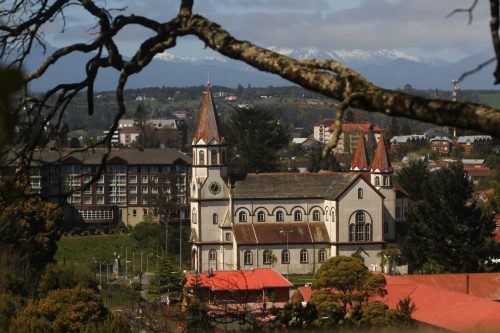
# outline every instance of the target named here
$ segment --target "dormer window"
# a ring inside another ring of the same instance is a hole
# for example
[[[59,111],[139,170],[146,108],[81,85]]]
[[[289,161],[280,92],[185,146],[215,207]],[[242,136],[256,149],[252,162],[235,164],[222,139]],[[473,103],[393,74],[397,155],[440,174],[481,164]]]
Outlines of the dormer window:
[[[243,211],[239,213],[239,222],[247,222],[247,216],[246,212],[243,212]]]
[[[265,220],[265,215],[264,211],[259,211],[257,214],[257,221],[260,222],[264,222]]]
[[[389,176],[384,176],[384,181],[383,179],[384,185],[385,186],[390,186],[390,180]]]
[[[380,187],[380,178],[381,177],[377,176],[375,178],[375,185],[376,187]]]

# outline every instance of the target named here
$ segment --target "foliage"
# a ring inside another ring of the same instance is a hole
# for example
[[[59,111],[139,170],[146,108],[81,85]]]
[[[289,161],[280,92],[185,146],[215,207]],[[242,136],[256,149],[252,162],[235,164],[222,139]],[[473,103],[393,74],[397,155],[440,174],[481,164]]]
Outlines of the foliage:
[[[366,304],[370,297],[377,295],[382,296],[387,293],[385,289],[386,282],[384,276],[379,274],[377,275],[371,274],[362,261],[355,257],[337,256],[331,258],[322,264],[313,283],[313,288],[329,288],[334,290],[334,296],[336,300],[340,304],[342,311],[346,312],[347,306],[351,307],[355,304]]]
[[[21,332],[28,327],[35,332],[81,332],[88,324],[106,321],[108,314],[100,296],[95,290],[79,287],[69,289],[62,289],[51,291],[44,298],[30,301],[24,310],[20,312],[13,322],[12,329],[13,332]],[[25,323],[30,323],[29,326]]]
[[[428,164],[426,161],[419,159],[410,159],[408,164],[398,171],[396,179],[397,183],[403,187],[409,194],[412,201],[415,201],[421,199],[423,195],[423,187],[425,182],[429,177],[430,172],[429,169]]]
[[[91,289],[97,292],[98,290],[98,281],[97,281],[94,273],[87,267],[77,266],[73,264],[62,266],[55,264],[50,264],[46,266],[45,270],[40,279],[37,290],[39,297],[45,297],[51,291],[59,289],[71,289],[79,286],[83,288]]]
[[[139,142],[141,142],[142,148],[146,148],[146,145],[150,136],[148,129],[148,122],[151,116],[149,110],[140,102],[137,106],[136,111],[133,117],[134,123],[138,127],[140,136],[138,139]]]
[[[7,69],[0,67],[0,146],[1,146],[9,142],[14,136],[15,125],[17,124],[17,116],[12,108],[12,101],[13,97],[18,90],[21,89],[23,80],[21,72],[17,69]]]
[[[132,331],[130,326],[127,320],[120,316],[114,316],[108,315],[105,320],[88,324],[85,327],[81,332],[84,333],[131,333]]]
[[[431,273],[442,272],[472,272],[483,271],[490,257],[498,257],[498,253],[492,253],[487,240],[494,228],[492,216],[488,211],[484,212],[477,206],[475,202],[471,202],[472,186],[465,173],[461,164],[457,163],[431,173],[413,188],[409,187],[413,192],[415,188],[420,188],[422,192],[410,205],[407,217],[408,227],[408,234],[402,243],[402,250],[412,269]],[[422,172],[415,169],[415,181]]]
[[[165,227],[158,223],[149,221],[144,221],[137,224],[132,230],[130,235],[133,239],[137,241],[138,247],[146,249],[154,249],[159,246],[164,249],[165,237]]]
[[[400,249],[399,249],[393,245],[390,245],[378,253],[378,256],[381,260],[381,267],[385,268],[386,266],[388,269],[388,274],[392,275],[397,273],[397,266],[403,265],[404,261],[402,257]]]
[[[279,324],[292,329],[299,329],[304,328],[311,327],[319,315],[315,305],[310,302],[304,307],[299,303],[291,304],[293,303],[287,303],[284,307],[282,311],[278,313],[277,320]]]
[[[181,281],[183,277],[182,272],[179,271],[177,266],[172,263],[168,257],[164,256],[160,257],[157,269],[154,275],[151,279],[149,294],[153,296],[156,301],[158,301],[161,294],[180,292],[182,288]]]
[[[243,109],[237,108],[234,112],[224,128],[227,140],[232,145],[230,150],[231,160],[230,168],[237,173],[260,172],[267,172],[277,170],[277,152],[287,146],[289,141],[290,136],[287,128],[282,125],[279,120],[272,115],[269,111],[262,109]]]
[[[321,170],[339,171],[342,169],[337,162],[335,157],[333,153],[330,153],[325,156],[322,155],[323,146],[317,146],[319,147],[314,147],[311,151],[309,155],[309,171],[313,172],[317,172]]]

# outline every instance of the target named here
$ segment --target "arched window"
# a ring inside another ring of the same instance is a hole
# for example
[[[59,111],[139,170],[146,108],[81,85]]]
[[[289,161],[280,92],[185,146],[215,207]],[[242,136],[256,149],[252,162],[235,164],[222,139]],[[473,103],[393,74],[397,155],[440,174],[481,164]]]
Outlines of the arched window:
[[[329,214],[330,214],[328,210],[326,210],[325,216],[325,220],[328,221],[329,221]]]
[[[196,210],[197,209],[193,208],[191,218],[193,224],[197,224],[197,215]]]
[[[242,211],[239,214],[239,222],[247,222],[247,216],[246,212]]]
[[[211,153],[211,165],[216,165],[217,163],[217,152],[216,150],[212,150]]]
[[[358,199],[362,199],[363,197],[363,190],[364,189],[360,188],[358,190]]]
[[[208,258],[210,260],[216,260],[217,256],[216,250],[215,249],[211,249],[210,251],[209,249]]]
[[[355,219],[356,223],[364,223],[365,221],[365,216],[364,212],[360,211],[356,212],[356,214]]]
[[[294,220],[297,221],[302,221],[302,212],[299,210],[295,210],[294,215]]]
[[[279,222],[283,222],[284,220],[284,214],[282,210],[280,210],[276,212],[276,221]]]
[[[365,227],[365,241],[370,241],[371,239],[371,226],[370,224],[366,224]]]
[[[265,220],[265,215],[264,211],[259,211],[257,214],[257,221],[260,222],[264,222]]]
[[[318,262],[321,263],[325,261],[326,259],[326,250],[324,249],[319,249],[318,254]]]
[[[335,221],[335,212],[332,208],[331,213],[331,222],[334,223]]]
[[[383,180],[384,184],[384,186],[390,186],[390,178],[388,176],[384,176]]]
[[[376,187],[380,186],[380,178],[381,177],[377,176],[375,178],[375,186],[378,186]]]
[[[290,262],[290,257],[289,250],[285,249],[281,251],[281,263],[284,264],[289,264]]]
[[[252,265],[253,263],[253,255],[252,251],[248,250],[247,249],[244,253],[244,264],[247,265]]]
[[[272,252],[271,250],[267,249],[263,251],[263,264],[271,264]]]
[[[306,249],[302,249],[300,252],[300,263],[307,263],[308,261],[308,251]]]
[[[213,224],[218,224],[218,214],[214,213],[213,216]]]
[[[313,221],[320,221],[320,211],[318,210],[314,210],[312,216],[313,214]]]
[[[199,165],[204,165],[205,163],[205,159],[204,152],[205,151],[201,150],[199,152]]]
[[[349,229],[349,239],[350,241],[354,241],[355,239],[355,226],[354,224],[350,224]]]
[[[356,241],[363,241],[364,239],[364,235],[365,225],[363,224],[356,224]]]

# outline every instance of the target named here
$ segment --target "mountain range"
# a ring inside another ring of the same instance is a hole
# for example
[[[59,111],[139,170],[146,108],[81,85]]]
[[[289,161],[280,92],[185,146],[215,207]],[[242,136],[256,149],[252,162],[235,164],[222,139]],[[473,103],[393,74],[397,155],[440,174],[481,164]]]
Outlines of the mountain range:
[[[315,48],[286,49],[274,47],[268,47],[273,51],[296,58],[333,59],[349,66],[377,85],[390,89],[401,88],[408,84],[417,89],[438,89],[451,90],[451,79],[456,79],[464,72],[472,69],[490,57],[486,52],[479,52],[454,63],[437,58],[426,58],[413,56],[400,51],[383,49],[374,51],[348,50],[322,50]],[[167,52],[156,56],[142,72],[129,79],[127,88],[139,88],[157,86],[192,86],[205,84],[208,72],[214,84],[236,88],[237,84],[257,86],[282,86],[291,85],[289,82],[273,74],[264,73],[254,69],[242,62],[229,59],[224,57],[198,58],[179,57]],[[84,78],[85,63],[91,55],[80,53],[72,53],[51,69],[40,79],[33,82],[30,87],[33,91],[43,91],[57,83],[66,83]],[[462,89],[493,89],[493,63],[480,71],[468,77],[460,84]],[[99,72],[95,87],[96,91],[115,90],[118,75],[115,70],[104,69]],[[29,56],[26,66],[30,72],[40,64],[44,56],[40,50],[35,49]],[[56,49],[49,46],[45,54],[50,54]]]

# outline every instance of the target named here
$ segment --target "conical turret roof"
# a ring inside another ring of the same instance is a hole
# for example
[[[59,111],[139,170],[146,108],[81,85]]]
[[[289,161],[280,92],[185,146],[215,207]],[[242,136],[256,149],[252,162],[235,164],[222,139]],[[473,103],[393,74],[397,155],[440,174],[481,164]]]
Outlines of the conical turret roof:
[[[197,144],[201,139],[207,144],[214,140],[220,144],[224,143],[225,141],[215,105],[212,98],[211,88],[209,83],[205,92],[193,138],[192,144]]]
[[[373,161],[372,162],[371,167],[371,171],[374,172],[389,173],[393,172],[393,169],[388,158],[386,147],[382,136],[380,136],[377,146]]]
[[[358,133],[358,141],[355,153],[354,154],[350,170],[353,171],[369,171],[370,169],[368,156],[365,143],[363,132],[360,130]]]

